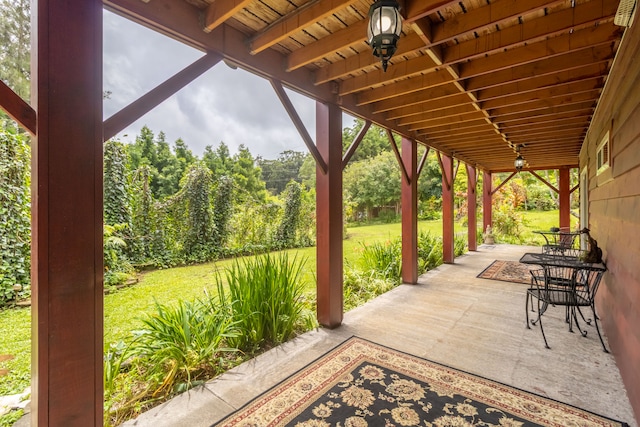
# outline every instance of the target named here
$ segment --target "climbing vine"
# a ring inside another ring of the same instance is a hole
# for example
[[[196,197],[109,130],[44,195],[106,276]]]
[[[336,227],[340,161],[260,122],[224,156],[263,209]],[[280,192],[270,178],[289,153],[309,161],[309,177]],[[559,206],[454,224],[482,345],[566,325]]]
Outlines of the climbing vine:
[[[283,247],[291,247],[295,246],[296,240],[296,233],[300,222],[301,196],[301,186],[298,182],[290,181],[286,186],[284,191],[285,195],[285,205],[283,217],[277,231],[275,239],[278,246]]]
[[[30,184],[30,147],[26,136],[19,134],[12,129],[0,127],[0,219],[0,257],[2,261],[0,265],[0,308],[12,301],[30,296]]]

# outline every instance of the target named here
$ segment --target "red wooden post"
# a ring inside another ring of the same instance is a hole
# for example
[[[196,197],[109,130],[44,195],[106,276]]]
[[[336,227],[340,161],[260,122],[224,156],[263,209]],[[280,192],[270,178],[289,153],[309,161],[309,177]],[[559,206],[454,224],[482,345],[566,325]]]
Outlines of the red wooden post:
[[[316,142],[319,153],[322,157],[327,167],[326,173],[317,165],[316,170],[317,254],[317,315],[319,323],[324,326],[331,328],[337,327],[341,324],[343,316],[343,248],[342,244],[343,230],[342,203],[342,114],[339,108],[335,105],[316,102]]]
[[[442,180],[442,200],[443,218],[443,261],[446,263],[453,263],[455,258],[454,249],[454,203],[453,174],[453,161],[452,157],[441,154]]]
[[[483,171],[483,195],[482,199],[483,209],[483,232],[485,232],[488,226],[492,226],[492,176],[491,172]]]
[[[559,226],[563,228],[570,228],[570,168],[560,168],[559,171]]]
[[[418,179],[417,170],[417,144],[415,141],[402,137],[402,161],[409,177],[410,181],[408,181],[403,173],[402,176],[401,202],[402,208],[402,279],[404,283],[416,284],[418,277],[417,225],[417,183]]]
[[[476,215],[477,207],[476,195],[477,179],[477,172],[475,167],[467,164],[466,167],[468,180],[467,185],[468,190],[467,194],[468,216],[468,247],[469,251],[477,251],[477,213]]]
[[[103,299],[102,176],[103,131],[102,104],[102,0],[40,0],[35,4],[33,12],[33,43],[32,102],[38,114],[32,160],[32,426],[103,426]]]

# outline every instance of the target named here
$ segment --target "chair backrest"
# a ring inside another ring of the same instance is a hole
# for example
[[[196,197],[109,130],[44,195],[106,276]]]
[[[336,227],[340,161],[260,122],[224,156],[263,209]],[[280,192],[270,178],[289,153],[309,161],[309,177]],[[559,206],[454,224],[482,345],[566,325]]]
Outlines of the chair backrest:
[[[577,270],[575,276],[576,288],[576,294],[588,300],[591,305],[595,299],[595,296],[599,287],[604,271],[586,270]]]
[[[566,267],[548,267],[543,270],[544,277],[540,277],[540,273],[531,272],[539,291],[539,298],[549,303],[559,305],[588,306],[592,305],[604,272],[584,269],[577,269]]]
[[[574,247],[576,239],[579,234],[575,232],[567,231],[566,232],[561,230],[559,236],[558,240],[558,244],[559,248],[564,249],[571,249]]]

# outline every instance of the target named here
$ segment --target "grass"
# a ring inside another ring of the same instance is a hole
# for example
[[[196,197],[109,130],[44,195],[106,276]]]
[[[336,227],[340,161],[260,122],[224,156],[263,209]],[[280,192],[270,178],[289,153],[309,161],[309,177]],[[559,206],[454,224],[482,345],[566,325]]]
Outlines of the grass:
[[[223,260],[198,265],[146,272],[140,275],[140,281],[136,285],[105,296],[104,303],[104,334],[105,350],[112,344],[122,340],[129,341],[132,337],[132,331],[140,327],[142,317],[155,312],[157,308],[156,302],[189,301],[204,297],[205,291],[212,295],[217,295],[216,276],[226,268],[231,266],[234,260]],[[0,368],[9,369],[10,374],[0,377],[0,395],[20,393],[30,385],[31,319],[30,309],[0,310],[0,354],[10,354],[16,357],[12,360],[0,363]],[[342,244],[345,261],[354,264],[360,255],[362,242],[369,243],[391,241],[401,235],[401,223],[377,225],[348,226],[347,237]],[[546,230],[558,224],[558,210],[547,212],[525,212],[524,242],[528,244],[542,244],[542,237],[535,234],[532,230]],[[316,271],[315,248],[306,248],[283,251],[291,258],[308,259],[301,273],[301,281],[308,283],[303,292],[314,292]],[[443,233],[441,221],[419,221],[419,231],[430,232],[438,237]],[[467,228],[456,224],[455,233],[465,233]]]

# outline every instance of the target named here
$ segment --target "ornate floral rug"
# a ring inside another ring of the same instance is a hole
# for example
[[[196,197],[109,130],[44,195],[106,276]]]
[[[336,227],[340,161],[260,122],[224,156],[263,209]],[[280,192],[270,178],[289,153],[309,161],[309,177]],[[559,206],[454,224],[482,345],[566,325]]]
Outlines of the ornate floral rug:
[[[531,279],[530,270],[538,268],[539,267],[523,264],[517,261],[513,261],[495,260],[476,277],[480,278],[512,282],[527,284],[531,284]]]
[[[622,423],[555,401],[379,345],[359,338],[353,337],[228,417],[216,425],[251,427],[284,426],[308,427],[421,426],[441,427],[456,426],[501,426],[505,427],[528,426],[627,426]]]

